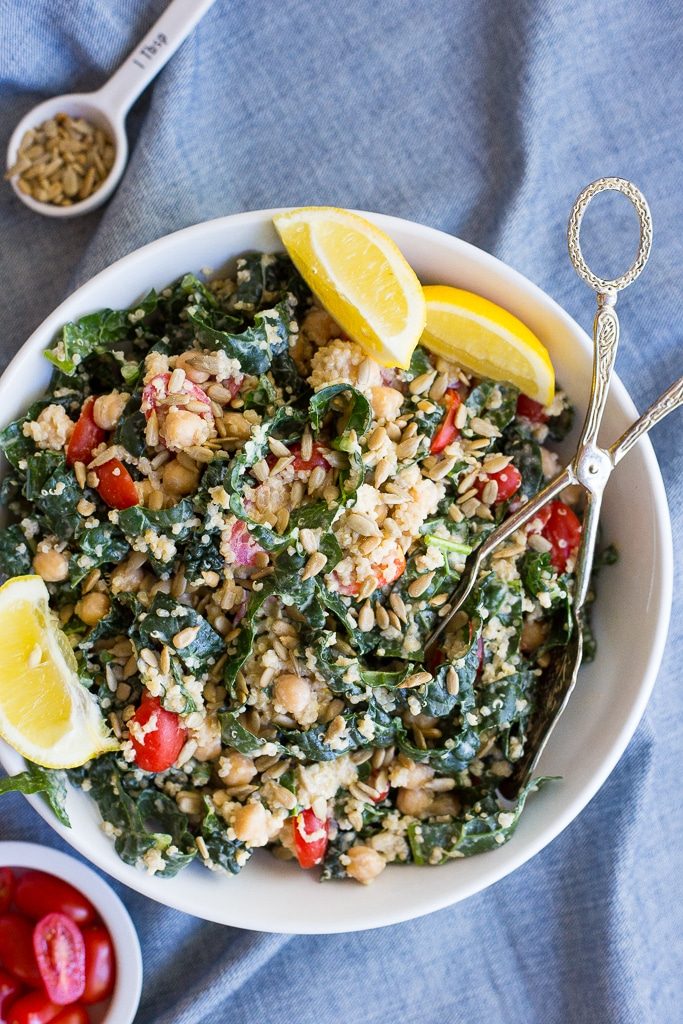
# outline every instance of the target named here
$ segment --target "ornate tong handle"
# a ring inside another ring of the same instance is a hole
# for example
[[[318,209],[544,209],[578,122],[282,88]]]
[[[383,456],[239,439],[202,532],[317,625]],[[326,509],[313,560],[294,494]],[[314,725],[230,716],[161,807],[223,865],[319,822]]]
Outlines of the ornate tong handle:
[[[614,307],[618,291],[624,289],[638,277],[647,262],[652,244],[652,218],[645,198],[634,184],[622,178],[609,177],[599,179],[590,184],[581,192],[572,209],[568,225],[568,245],[570,258],[577,273],[597,294],[598,308],[594,323],[594,363],[591,396],[579,446],[579,454],[585,446],[596,443],[600,424],[604,410],[619,339],[619,321]],[[638,251],[634,263],[623,275],[611,280],[600,278],[590,270],[583,255],[580,242],[580,231],[583,218],[590,203],[597,195],[605,191],[619,191],[632,202],[639,219],[640,233]]]
[[[652,246],[652,221],[650,211],[644,196],[634,184],[622,178],[601,178],[587,186],[578,197],[571,211],[568,227],[568,242],[569,254],[577,274],[597,293],[598,309],[594,322],[594,355],[591,394],[578,448],[573,464],[576,475],[587,491],[587,504],[583,522],[582,541],[576,560],[575,613],[580,611],[587,594],[594,552],[603,491],[611,468],[605,454],[597,445],[599,430],[606,403],[619,340],[619,323],[615,307],[618,292],[636,280],[646,264]],[[592,273],[585,260],[580,246],[580,227],[587,208],[593,198],[603,191],[619,191],[631,201],[639,218],[640,236],[636,259],[629,269],[619,277],[609,280]]]

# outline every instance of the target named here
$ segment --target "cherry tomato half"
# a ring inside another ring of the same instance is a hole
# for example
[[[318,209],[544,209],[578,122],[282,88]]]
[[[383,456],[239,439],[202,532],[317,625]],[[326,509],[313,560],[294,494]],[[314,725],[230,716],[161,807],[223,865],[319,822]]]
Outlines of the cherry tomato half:
[[[478,481],[476,486],[480,494],[483,494],[487,481],[494,481],[497,485],[497,493],[494,504],[501,504],[511,498],[520,488],[522,481],[522,475],[514,465],[510,464],[497,472],[487,474],[487,479],[482,481]]]
[[[0,867],[0,914],[4,914],[9,908],[12,901],[15,883],[14,875],[10,867]]]
[[[89,1017],[86,1007],[80,1003],[74,1003],[62,1009],[60,1013],[52,1020],[52,1024],[89,1024]]]
[[[186,730],[177,714],[163,709],[158,698],[145,696],[132,719],[131,739],[135,752],[136,765],[144,771],[161,772],[166,770],[174,764],[184,744],[186,737]],[[153,728],[143,734],[141,739],[135,736],[137,725],[142,730],[154,719]]]
[[[304,869],[308,869],[320,864],[324,857],[328,843],[328,823],[317,818],[312,809],[308,808],[295,816],[292,820],[295,851],[300,867]]]
[[[48,995],[53,1003],[64,1006],[76,1001],[82,996],[85,986],[85,946],[81,931],[68,916],[60,913],[50,913],[41,919],[35,926],[33,934],[33,948],[42,980]]]
[[[122,510],[138,504],[139,498],[135,484],[128,470],[119,459],[114,458],[96,468],[96,473],[99,480],[97,488],[99,494],[109,507]]]
[[[559,572],[563,572],[569,559],[573,557],[578,549],[581,536],[581,522],[571,508],[561,501],[557,500],[552,502],[547,506],[548,516],[541,533],[552,544],[551,559],[554,568]]]
[[[19,980],[32,987],[42,987],[41,977],[35,960],[33,948],[33,924],[17,913],[8,913],[0,917],[0,963]]]
[[[46,1024],[55,1019],[62,1009],[62,1007],[52,1002],[44,991],[33,991],[19,998],[9,1009],[7,1019],[7,1024]]]
[[[48,914],[56,912],[67,916],[77,925],[82,926],[94,923],[96,919],[96,911],[92,904],[81,892],[64,880],[40,871],[29,870],[22,875],[17,884],[15,902],[17,909],[35,922]]]
[[[297,442],[290,447],[291,454],[295,456],[293,466],[294,470],[298,472],[301,471],[310,472],[315,468],[320,467],[326,470],[329,468],[329,463],[321,451],[321,445],[316,442],[313,443],[311,456],[308,460],[301,457],[301,445]]]
[[[373,566],[377,588],[383,587],[396,581],[405,571],[406,563],[403,553],[399,551],[391,562],[385,565],[377,564]],[[357,596],[361,589],[361,584],[356,578],[345,584],[339,581],[339,577],[334,573],[339,592],[347,596]]]
[[[255,567],[257,563],[256,556],[262,554],[264,550],[254,539],[249,532],[247,524],[238,519],[232,526],[229,541],[229,546],[234,556],[235,564],[241,567]]]
[[[115,955],[111,939],[106,929],[101,926],[94,926],[83,930],[83,938],[85,946],[85,988],[81,999],[84,1004],[90,1004],[98,1002],[110,996],[113,990],[115,978]]]
[[[517,415],[534,423],[545,423],[548,418],[544,406],[540,403],[523,394],[519,394],[517,402],[516,411]]]
[[[455,420],[461,401],[459,393],[456,389],[449,389],[444,396],[444,401],[446,405],[446,415],[433,437],[430,450],[433,455],[441,452],[459,436],[459,430],[455,424]]]
[[[385,785],[383,788],[378,790],[377,781],[380,773],[377,771],[373,771],[368,778],[368,783],[370,786],[378,791],[377,797],[372,798],[374,803],[378,804],[385,800],[389,794],[390,789],[389,785]]]
[[[0,969],[0,1024],[4,1024],[7,1020],[7,1009],[23,990],[22,983],[5,971]]]
[[[85,401],[67,447],[66,460],[70,466],[79,461],[87,464],[92,458],[93,450],[106,439],[106,431],[97,425],[93,416],[93,409],[96,397],[90,396]]]

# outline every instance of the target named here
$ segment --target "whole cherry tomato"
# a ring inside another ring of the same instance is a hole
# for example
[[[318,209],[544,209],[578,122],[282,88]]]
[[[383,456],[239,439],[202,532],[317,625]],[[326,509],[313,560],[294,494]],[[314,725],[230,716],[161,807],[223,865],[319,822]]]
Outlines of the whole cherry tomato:
[[[310,807],[292,818],[295,852],[301,868],[308,869],[320,864],[324,857],[328,843],[328,822],[318,819]]]
[[[96,397],[90,396],[85,401],[67,447],[66,460],[68,465],[72,465],[77,461],[87,464],[92,458],[93,450],[106,440],[106,431],[97,425],[93,416],[93,409]]]
[[[479,481],[475,484],[481,496],[484,491],[488,481],[494,481],[497,485],[497,493],[494,504],[501,504],[511,498],[520,488],[522,481],[522,477],[520,471],[512,464],[510,464],[499,471],[487,474],[487,480]]]
[[[6,1024],[7,1018],[7,1008],[13,1003],[23,990],[22,983],[5,971],[0,969],[0,1024]]]
[[[517,415],[534,423],[545,423],[548,417],[544,406],[540,403],[523,394],[519,394],[517,402],[516,411]]]
[[[90,1004],[98,1002],[110,996],[113,990],[115,978],[115,955],[110,935],[104,927],[98,925],[83,930],[83,938],[85,946],[85,988],[81,999],[84,1004]]]
[[[52,1002],[44,991],[33,991],[21,997],[13,1003],[9,1009],[7,1017],[7,1024],[48,1024],[62,1011],[62,1007]]]
[[[125,465],[119,459],[114,458],[101,465],[97,466],[95,471],[99,481],[97,488],[99,494],[109,507],[122,510],[138,504],[139,498],[135,484]]]
[[[77,925],[82,926],[94,923],[97,915],[95,909],[88,899],[78,890],[67,882],[50,874],[30,869],[22,875],[17,884],[15,898],[16,907],[21,913],[36,921],[48,914],[56,912],[66,915]]]
[[[578,549],[581,536],[581,522],[571,508],[561,501],[555,500],[547,506],[548,516],[540,533],[553,545],[550,553],[553,566],[559,572],[563,572],[569,559],[573,557]]]
[[[81,1003],[75,1003],[63,1008],[59,1014],[53,1018],[51,1024],[89,1024],[89,1018],[87,1008]]]
[[[135,762],[143,771],[160,772],[167,770],[174,764],[185,742],[186,730],[177,714],[163,709],[158,698],[145,696],[131,720],[131,739],[135,752]],[[143,732],[142,739],[135,736],[139,726]],[[154,727],[149,731],[143,731],[150,722]]]
[[[459,436],[459,430],[455,424],[456,415],[461,402],[459,392],[455,389],[449,389],[444,396],[444,401],[446,405],[446,414],[441,424],[437,430],[432,440],[430,449],[432,454],[437,454],[441,452]]]
[[[12,901],[15,883],[14,875],[10,867],[0,867],[0,914],[5,913],[9,908]]]
[[[0,963],[19,980],[32,987],[42,987],[41,977],[35,959],[33,948],[33,926],[31,922],[15,913],[8,913],[0,917]]]

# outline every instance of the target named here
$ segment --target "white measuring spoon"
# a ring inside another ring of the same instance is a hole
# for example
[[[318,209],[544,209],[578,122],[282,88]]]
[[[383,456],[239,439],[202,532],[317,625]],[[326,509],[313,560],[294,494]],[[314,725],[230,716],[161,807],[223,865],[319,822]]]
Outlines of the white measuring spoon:
[[[14,166],[23,134],[62,112],[73,118],[84,118],[105,131],[115,145],[115,158],[112,168],[100,188],[84,200],[74,202],[72,206],[60,206],[38,201],[19,190],[16,175],[10,182],[19,199],[32,210],[51,217],[66,218],[88,213],[103,204],[111,195],[121,179],[128,157],[128,142],[125,127],[126,115],[135,101],[169,60],[215,0],[172,0],[168,7],[110,79],[95,92],[66,94],[49,99],[32,108],[21,120],[12,135],[8,146],[7,167]]]

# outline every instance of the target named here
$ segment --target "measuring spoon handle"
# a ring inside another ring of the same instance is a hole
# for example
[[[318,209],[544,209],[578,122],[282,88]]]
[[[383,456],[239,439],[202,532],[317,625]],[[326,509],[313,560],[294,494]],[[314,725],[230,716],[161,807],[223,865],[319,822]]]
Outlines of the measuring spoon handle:
[[[610,447],[609,452],[615,466],[627,454],[640,438],[656,424],[670,413],[683,404],[683,376],[673,382],[670,386],[614,444]]]
[[[165,65],[200,20],[216,0],[173,0],[110,79],[94,94],[113,119],[123,121],[129,109],[142,92]]]

